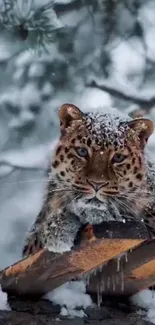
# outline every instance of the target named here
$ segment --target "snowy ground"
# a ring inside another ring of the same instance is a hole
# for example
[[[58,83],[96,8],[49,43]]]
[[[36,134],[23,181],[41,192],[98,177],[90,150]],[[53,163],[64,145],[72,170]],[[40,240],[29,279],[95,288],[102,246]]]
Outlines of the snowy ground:
[[[155,291],[153,290],[144,290],[139,293],[134,295],[131,299],[131,302],[139,308],[139,313],[143,311],[144,311],[144,317],[152,323],[155,324]]]
[[[81,318],[74,317],[68,316],[64,307],[60,315],[60,309],[58,305],[53,305],[47,300],[41,300],[37,301],[37,302],[25,299],[24,301],[17,297],[15,298],[13,297],[9,299],[9,305],[7,299],[7,295],[0,290],[0,325],[3,325],[4,323],[13,325],[22,324],[22,325],[33,324],[41,325],[54,324],[56,325],[60,320],[62,324],[69,325],[82,325],[86,324],[103,325],[150,325],[154,323],[154,298],[152,298],[151,292],[147,291],[142,292],[141,297],[134,297],[134,304],[136,303],[138,306],[138,312],[135,308],[135,306],[129,305],[128,301],[117,300],[116,302],[111,303],[106,300],[99,310],[95,305],[93,308],[89,307],[85,310],[86,315]],[[148,313],[143,308],[148,308],[149,305]],[[75,303],[75,299],[73,299],[73,304]],[[80,316],[80,311],[77,316]]]
[[[87,294],[86,293],[86,283],[83,282],[85,281],[74,281],[72,282],[68,282],[56,289],[51,292],[47,293],[44,298],[47,299],[56,305],[60,305],[61,306],[61,310],[60,315],[64,316],[73,317],[77,317],[75,316],[82,318],[86,315],[85,314],[84,310],[89,307],[93,307],[93,305],[91,297]]]

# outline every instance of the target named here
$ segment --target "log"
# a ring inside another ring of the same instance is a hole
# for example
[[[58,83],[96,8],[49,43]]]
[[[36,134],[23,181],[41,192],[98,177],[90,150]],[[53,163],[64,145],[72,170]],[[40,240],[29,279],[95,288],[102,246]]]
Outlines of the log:
[[[41,295],[51,290],[52,290],[66,282],[73,279],[78,278],[106,263],[110,260],[126,251],[139,245],[148,238],[148,232],[143,224],[129,222],[125,224],[118,222],[107,223],[103,223],[95,226],[87,226],[81,231],[74,247],[71,251],[61,254],[55,254],[44,249],[41,250],[35,254],[28,257],[7,268],[0,273],[0,281],[3,290],[9,293],[21,295]]]

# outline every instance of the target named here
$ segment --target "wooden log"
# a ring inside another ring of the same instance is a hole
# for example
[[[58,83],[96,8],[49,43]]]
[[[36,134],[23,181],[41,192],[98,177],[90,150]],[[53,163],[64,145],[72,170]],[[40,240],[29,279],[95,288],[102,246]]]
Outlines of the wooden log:
[[[20,295],[41,295],[55,288],[72,279],[79,277],[92,270],[106,263],[111,259],[124,252],[141,244],[144,240],[148,238],[148,234],[145,227],[141,224],[129,222],[125,224],[113,222],[110,224],[103,223],[94,227],[86,227],[81,236],[82,240],[81,246],[79,244],[80,240],[78,240],[74,249],[63,254],[55,254],[46,250],[41,250],[35,254],[26,258],[7,268],[0,273],[0,282],[4,291]]]

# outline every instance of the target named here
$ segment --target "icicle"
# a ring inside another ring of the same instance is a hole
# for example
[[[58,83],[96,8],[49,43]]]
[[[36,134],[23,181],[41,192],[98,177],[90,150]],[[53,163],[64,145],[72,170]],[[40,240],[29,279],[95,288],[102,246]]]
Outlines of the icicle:
[[[155,286],[151,286],[152,294],[152,299],[154,299],[155,297]]]
[[[126,223],[126,220],[124,219],[121,221],[124,223]]]
[[[112,288],[114,292],[116,288],[115,280],[115,276],[112,276]]]
[[[131,248],[130,247],[129,252],[132,253],[133,249]]]
[[[104,265],[100,265],[98,269],[101,273],[102,272]]]
[[[120,270],[120,258],[121,260],[120,256],[118,257],[117,258],[117,272],[121,271]]]
[[[105,291],[105,283],[104,278],[101,282],[101,290],[102,292]]]
[[[125,255],[125,261],[127,264],[128,260],[128,252],[126,252]]]
[[[98,281],[97,288],[97,305],[99,308],[102,302],[102,294],[101,290],[100,281]]]
[[[100,307],[100,295],[99,286],[99,282],[97,285],[97,306]]]
[[[110,277],[108,277],[107,282],[107,287],[109,290],[110,286]]]
[[[86,278],[85,276],[86,282],[86,284],[89,285],[90,279],[90,274],[87,274]]]
[[[124,273],[125,272],[121,271],[121,290],[123,293],[124,289]]]
[[[115,283],[118,284],[119,284],[119,277],[116,273],[115,278]]]
[[[100,288],[100,306],[102,303],[102,290]]]

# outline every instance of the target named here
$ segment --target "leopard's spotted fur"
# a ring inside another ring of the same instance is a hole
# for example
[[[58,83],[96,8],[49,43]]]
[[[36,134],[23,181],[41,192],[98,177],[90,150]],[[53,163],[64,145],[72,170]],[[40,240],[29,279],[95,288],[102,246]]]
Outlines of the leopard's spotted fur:
[[[145,145],[149,137],[153,131],[153,122],[147,119],[137,119],[133,120],[129,117],[125,117],[116,110],[106,114],[82,113],[76,106],[68,104],[64,104],[59,111],[61,135],[53,155],[48,176],[48,185],[47,192],[42,209],[32,229],[28,234],[22,254],[27,255],[35,251],[41,247],[46,247],[53,251],[62,252],[70,249],[73,245],[77,232],[82,224],[93,224],[111,220],[136,219],[144,220],[147,226],[154,230],[155,226],[155,218],[152,214],[152,207],[155,189],[153,172],[147,160],[145,152]]]

